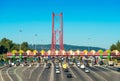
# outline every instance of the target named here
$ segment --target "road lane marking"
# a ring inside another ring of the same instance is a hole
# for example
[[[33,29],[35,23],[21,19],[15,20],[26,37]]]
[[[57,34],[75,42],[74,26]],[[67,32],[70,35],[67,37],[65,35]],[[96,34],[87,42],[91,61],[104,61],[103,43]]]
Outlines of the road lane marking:
[[[99,77],[105,81],[108,81],[106,79],[99,74],[90,69],[90,71],[98,77]]]
[[[6,72],[7,75],[11,81],[13,81],[13,80],[9,74],[8,72],[10,68],[8,68]]]
[[[69,66],[70,73],[71,72],[74,77],[74,78],[78,78],[77,77],[71,69]]]
[[[3,81],[4,81],[3,77],[1,73],[2,70],[0,70],[0,76],[2,80]]]
[[[36,67],[34,68],[30,71],[29,79],[28,77],[29,80],[34,70],[38,68]]]
[[[26,68],[22,70],[22,73],[28,69],[31,67],[26,67]]]
[[[93,81],[93,78],[92,80],[90,76],[89,76],[84,72],[82,70],[75,66],[72,67],[76,68],[80,73],[81,71],[84,76],[85,74],[87,78],[91,81]]]
[[[14,72],[17,77],[19,81],[22,81],[22,79],[16,72],[16,70],[20,68],[21,67],[19,67],[15,69]]]
[[[51,71],[52,69],[50,76],[50,81],[54,81],[54,66],[52,62],[51,63],[52,67]]]
[[[37,78],[37,81],[39,81],[39,77],[40,78],[42,74],[45,69],[46,65],[46,63],[45,63],[43,68],[41,72],[39,74]]]
[[[59,63],[60,68],[61,72],[61,77],[63,81],[63,72],[61,64]]]
[[[100,71],[108,77],[110,77],[110,75],[107,75],[109,74],[105,72],[98,67],[93,67],[96,69]]]
[[[113,70],[109,68],[109,65],[108,68],[104,66],[100,66],[100,67],[108,70],[116,74],[119,74],[120,76],[120,73]]]

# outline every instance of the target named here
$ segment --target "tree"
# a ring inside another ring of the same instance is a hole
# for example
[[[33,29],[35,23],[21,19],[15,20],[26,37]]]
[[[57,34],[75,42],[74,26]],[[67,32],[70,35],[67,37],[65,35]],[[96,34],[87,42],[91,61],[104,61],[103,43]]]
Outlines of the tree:
[[[3,47],[5,46],[0,46],[0,54],[7,53],[7,48]]]
[[[8,51],[11,51],[11,49],[13,45],[12,46],[12,41],[6,38],[3,38],[0,43],[0,45],[1,45],[8,49]]]
[[[12,46],[11,50],[17,50],[18,52],[20,45],[18,44],[13,43]]]
[[[28,44],[27,42],[23,42],[21,45],[21,49],[25,51],[27,51],[29,49]]]
[[[111,51],[118,49],[117,48],[115,44],[112,44],[110,48]]]
[[[120,44],[119,40],[116,44],[116,47],[119,52],[120,50]]]

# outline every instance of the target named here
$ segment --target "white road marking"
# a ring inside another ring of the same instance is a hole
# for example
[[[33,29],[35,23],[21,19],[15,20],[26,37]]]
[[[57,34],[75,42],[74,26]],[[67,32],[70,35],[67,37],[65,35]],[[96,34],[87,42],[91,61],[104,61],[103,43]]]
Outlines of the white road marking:
[[[69,66],[70,73],[71,72],[74,77],[74,78],[78,78],[77,77],[71,69]]]
[[[0,76],[2,80],[3,81],[4,81],[3,77],[1,73],[2,70],[0,70]]]
[[[78,67],[74,66],[73,67],[75,68],[80,72],[85,75],[87,75],[84,77],[86,77],[91,81],[95,81],[93,80],[92,80],[90,76],[88,76],[85,72],[81,71]]]
[[[61,78],[64,79],[63,77],[63,73],[61,64],[59,63],[60,68],[61,72]]]
[[[44,64],[44,66],[40,74],[38,75],[37,80],[38,81],[39,81],[39,79],[41,76],[44,70],[45,70],[46,64]]]
[[[14,73],[17,77],[19,80],[20,81],[22,81],[22,78],[16,73],[17,67],[14,71]],[[20,68],[19,66],[18,68]]]
[[[99,77],[105,81],[108,81],[106,79],[97,73],[93,71],[90,69],[91,72],[98,77]]]
[[[30,74],[28,79],[30,79],[31,76],[34,70],[38,68],[36,67],[31,70],[33,71],[30,71]]]
[[[54,81],[54,66],[52,62],[51,63],[52,67],[51,71],[52,69],[50,76],[50,81]]]
[[[8,68],[6,72],[6,73],[11,81],[13,81],[13,80],[9,74],[8,72],[10,68]]]
[[[28,69],[31,67],[28,67],[24,69],[23,68],[22,73]]]
[[[108,70],[116,74],[119,74],[120,76],[120,73],[117,72],[108,68],[105,68],[105,66],[100,66],[100,67]]]
[[[101,71],[102,70],[96,67],[93,67],[96,69],[102,72],[104,74],[108,76],[109,77],[111,76],[107,73],[103,71]]]

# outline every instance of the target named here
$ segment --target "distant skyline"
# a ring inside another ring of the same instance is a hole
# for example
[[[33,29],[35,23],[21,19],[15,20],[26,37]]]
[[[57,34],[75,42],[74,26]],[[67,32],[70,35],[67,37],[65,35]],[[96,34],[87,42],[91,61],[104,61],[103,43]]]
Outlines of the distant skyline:
[[[51,44],[52,16],[52,12],[57,13],[63,12],[63,17],[64,37],[64,44],[76,45],[81,46],[91,46],[100,47],[108,49],[112,44],[117,42],[120,38],[120,0],[0,0],[0,39],[1,39],[5,37],[11,40],[16,43],[20,43],[24,41],[26,41],[31,44]]]

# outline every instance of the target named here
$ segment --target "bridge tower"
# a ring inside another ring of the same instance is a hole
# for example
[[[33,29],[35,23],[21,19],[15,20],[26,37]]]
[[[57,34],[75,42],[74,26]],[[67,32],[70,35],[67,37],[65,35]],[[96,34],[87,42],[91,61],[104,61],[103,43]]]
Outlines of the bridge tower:
[[[52,16],[52,37],[51,48],[51,52],[53,56],[55,53],[57,43],[59,46],[59,51],[60,51],[64,50],[63,39],[63,13],[57,14],[56,15],[53,11]],[[55,24],[59,24],[59,26],[57,25]],[[56,19],[57,17],[58,19],[59,20]],[[57,26],[59,27],[56,27]]]

